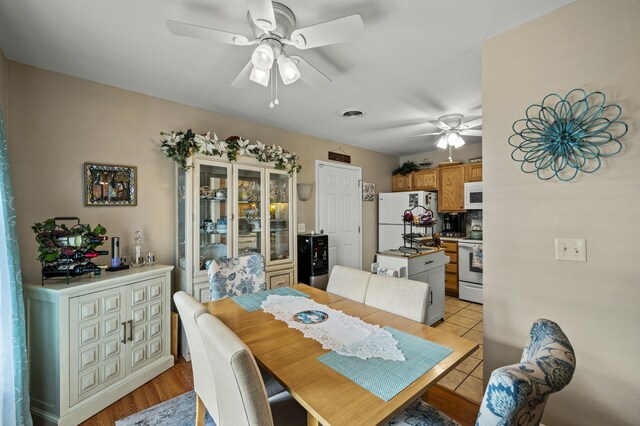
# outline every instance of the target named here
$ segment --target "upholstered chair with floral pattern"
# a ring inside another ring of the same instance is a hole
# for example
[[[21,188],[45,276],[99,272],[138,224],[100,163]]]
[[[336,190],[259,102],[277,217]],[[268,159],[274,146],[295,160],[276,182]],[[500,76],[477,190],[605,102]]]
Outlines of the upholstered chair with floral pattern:
[[[476,426],[539,426],[545,405],[549,395],[562,389],[571,381],[575,368],[575,356],[571,343],[556,322],[544,319],[537,319],[531,329],[529,342],[524,350],[520,363],[496,369],[491,375],[476,422]],[[455,426],[457,423],[423,401],[419,400],[412,404],[403,412],[390,421],[388,425]]]
[[[211,291],[211,300],[217,300],[230,297],[262,291],[266,290],[265,264],[263,256],[259,254],[254,254],[235,258],[222,257],[211,261],[208,268],[208,274]]]

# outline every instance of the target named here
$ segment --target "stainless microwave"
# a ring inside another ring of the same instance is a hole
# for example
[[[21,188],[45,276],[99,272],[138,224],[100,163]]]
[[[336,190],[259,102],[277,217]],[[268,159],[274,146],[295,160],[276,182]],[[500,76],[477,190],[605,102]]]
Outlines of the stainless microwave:
[[[469,182],[464,184],[464,208],[467,210],[479,210],[483,209],[483,182]]]

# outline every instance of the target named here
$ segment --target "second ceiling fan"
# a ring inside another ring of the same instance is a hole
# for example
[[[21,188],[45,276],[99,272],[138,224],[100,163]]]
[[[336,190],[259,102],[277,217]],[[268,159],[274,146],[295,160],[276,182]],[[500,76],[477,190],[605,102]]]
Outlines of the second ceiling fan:
[[[482,118],[477,119],[462,123],[464,115],[460,114],[448,114],[438,118],[438,120],[428,122],[440,129],[440,131],[415,135],[412,137],[417,137],[435,135],[441,135],[436,143],[436,147],[445,149],[449,147],[457,148],[461,146],[466,142],[460,137],[465,135],[472,136],[482,136],[482,130],[473,130],[471,129],[482,125]]]
[[[285,85],[291,84],[299,79],[313,88],[320,88],[331,82],[329,78],[298,55],[287,56],[284,47],[289,46],[302,50],[344,42],[358,38],[364,33],[364,22],[359,14],[351,15],[295,30],[296,20],[294,13],[283,4],[269,0],[246,0],[248,11],[247,16],[255,38],[250,41],[246,36],[208,27],[171,20],[167,20],[166,25],[170,32],[177,35],[199,38],[239,46],[257,45],[249,61],[230,85],[237,88],[248,87],[251,81],[266,87],[271,81],[273,65],[277,64],[276,69]]]

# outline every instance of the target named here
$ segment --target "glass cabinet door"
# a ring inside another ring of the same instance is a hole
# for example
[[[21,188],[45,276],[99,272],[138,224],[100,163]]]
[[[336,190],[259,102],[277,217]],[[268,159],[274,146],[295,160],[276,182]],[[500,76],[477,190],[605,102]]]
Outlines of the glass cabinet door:
[[[270,171],[269,174],[269,248],[268,259],[270,263],[286,260],[289,261],[292,255],[292,231],[291,227],[292,211],[290,200],[292,195],[291,182],[290,176],[285,172]]]
[[[236,245],[237,249],[236,251],[238,256],[263,253],[263,240],[262,236],[263,222],[262,212],[263,208],[262,200],[263,186],[263,174],[262,170],[249,167],[239,167],[237,168],[236,195],[237,208],[236,212],[238,219],[234,224],[237,228],[235,235],[237,235]]]
[[[195,196],[199,199],[194,203],[196,211],[194,213],[198,226],[194,231],[199,237],[198,253],[196,257],[199,261],[197,268],[201,271],[205,271],[211,259],[218,258],[231,255],[228,236],[228,220],[230,212],[230,203],[228,199],[228,186],[230,182],[230,167],[225,165],[215,165],[202,162],[196,165],[194,178],[196,183]]]
[[[177,169],[177,240],[177,256],[178,258],[177,267],[183,270],[187,269],[187,198],[187,183],[186,172],[181,169]]]

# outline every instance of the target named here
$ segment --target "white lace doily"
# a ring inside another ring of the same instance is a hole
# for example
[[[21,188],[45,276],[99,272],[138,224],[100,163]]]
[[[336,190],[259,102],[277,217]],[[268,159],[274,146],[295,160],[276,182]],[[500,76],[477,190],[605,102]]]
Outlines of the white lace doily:
[[[330,308],[305,297],[269,295],[262,305],[264,311],[272,314],[276,319],[286,322],[290,328],[299,329],[306,337],[318,341],[324,349],[332,350],[341,355],[353,356],[363,359],[376,357],[388,360],[405,361],[404,355],[398,347],[398,343],[390,333],[376,325],[366,323],[359,319]],[[326,321],[314,324],[306,324],[295,321],[293,317],[296,313],[308,310],[318,310],[326,313],[329,317]]]

